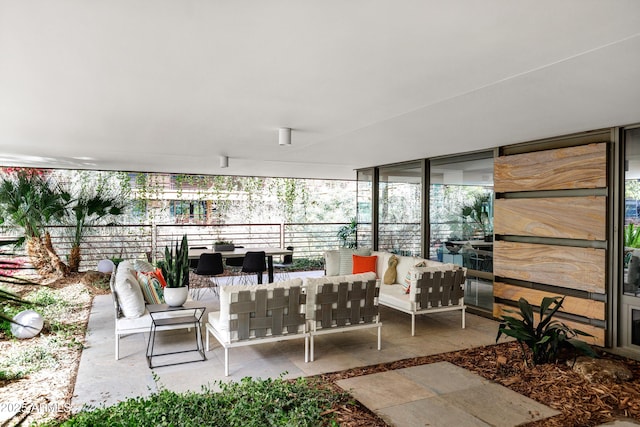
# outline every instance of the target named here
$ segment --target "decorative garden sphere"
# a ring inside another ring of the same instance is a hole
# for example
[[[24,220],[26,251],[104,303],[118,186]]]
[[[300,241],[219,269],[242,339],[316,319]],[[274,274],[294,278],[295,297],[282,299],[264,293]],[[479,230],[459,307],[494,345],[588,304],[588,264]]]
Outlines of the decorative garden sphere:
[[[16,315],[13,319],[17,323],[11,323],[11,333],[17,338],[22,339],[26,339],[34,337],[40,333],[44,325],[44,320],[40,314],[33,310],[24,310]]]

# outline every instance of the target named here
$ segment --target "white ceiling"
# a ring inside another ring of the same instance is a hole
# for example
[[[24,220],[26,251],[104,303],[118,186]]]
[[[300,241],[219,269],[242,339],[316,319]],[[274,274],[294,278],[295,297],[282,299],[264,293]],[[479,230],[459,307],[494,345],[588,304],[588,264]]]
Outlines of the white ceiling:
[[[0,0],[0,165],[353,179],[357,168],[461,152],[604,127],[640,123],[640,0],[386,0],[235,0]],[[280,147],[277,141],[278,127],[292,127],[292,145]],[[219,155],[229,156],[229,168],[219,168]]]

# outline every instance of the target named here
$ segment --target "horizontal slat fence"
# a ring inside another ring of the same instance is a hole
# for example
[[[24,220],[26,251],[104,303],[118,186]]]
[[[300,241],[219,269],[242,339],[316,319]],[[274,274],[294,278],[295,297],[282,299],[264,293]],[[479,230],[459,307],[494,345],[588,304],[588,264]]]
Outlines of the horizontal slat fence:
[[[256,247],[294,247],[294,258],[321,258],[324,251],[340,248],[341,242],[337,235],[339,229],[348,224],[344,223],[268,223],[264,224],[215,224],[209,225],[187,224],[135,225],[89,226],[81,246],[82,256],[80,271],[95,269],[98,261],[107,258],[118,258],[157,259],[163,252],[165,246],[174,244],[184,233],[188,235],[189,246],[205,246],[211,248],[214,242],[219,240],[232,241],[236,245],[248,248]],[[72,243],[72,227],[55,226],[49,228],[54,248],[63,259],[69,253]],[[17,232],[6,228],[0,237],[17,237]],[[17,254],[24,256],[24,251]]]

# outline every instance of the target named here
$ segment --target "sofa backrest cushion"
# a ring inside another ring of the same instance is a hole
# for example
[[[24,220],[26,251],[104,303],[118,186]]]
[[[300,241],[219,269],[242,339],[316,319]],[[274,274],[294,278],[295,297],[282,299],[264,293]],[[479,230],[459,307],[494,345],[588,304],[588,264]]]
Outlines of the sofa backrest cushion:
[[[329,250],[324,253],[325,271],[326,276],[335,276],[339,275],[340,269],[340,250]]]
[[[398,262],[396,266],[396,277],[395,284],[402,284],[406,277],[410,269],[420,262],[425,262],[427,266],[436,265],[441,265],[443,264],[436,261],[428,260],[418,257],[396,255],[398,259]],[[374,251],[370,254],[378,256],[377,265],[377,272],[379,277],[383,277],[388,268],[388,261],[392,254],[388,252],[380,251]]]
[[[371,256],[371,249],[369,248],[354,249],[346,248],[339,248],[340,260],[339,275],[348,275],[353,274],[353,255],[366,256]]]
[[[119,304],[123,315],[127,318],[134,318],[139,317],[145,313],[145,303],[140,286],[136,277],[135,271],[131,262],[125,260],[119,263],[115,275],[115,282],[114,287]]]

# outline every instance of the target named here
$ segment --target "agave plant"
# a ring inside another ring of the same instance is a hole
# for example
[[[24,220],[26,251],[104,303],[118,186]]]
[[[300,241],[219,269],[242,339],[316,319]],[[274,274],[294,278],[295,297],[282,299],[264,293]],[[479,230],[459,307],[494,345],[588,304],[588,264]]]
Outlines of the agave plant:
[[[159,261],[158,264],[162,271],[162,272],[168,288],[175,288],[189,285],[189,268],[188,247],[187,234],[184,234],[181,242],[175,242],[174,248],[165,247],[164,260]]]
[[[511,313],[517,313],[522,317],[502,316],[496,342],[503,334],[515,338],[519,343],[522,349],[525,362],[527,362],[527,352],[524,345],[531,350],[533,365],[555,362],[561,349],[572,348],[592,357],[597,357],[595,351],[586,343],[576,338],[578,336],[593,336],[585,332],[571,328],[565,324],[552,318],[562,306],[565,297],[556,297],[544,297],[540,305],[539,314],[539,323],[535,323],[533,308],[525,298],[520,298],[518,303],[520,311],[506,310]]]

